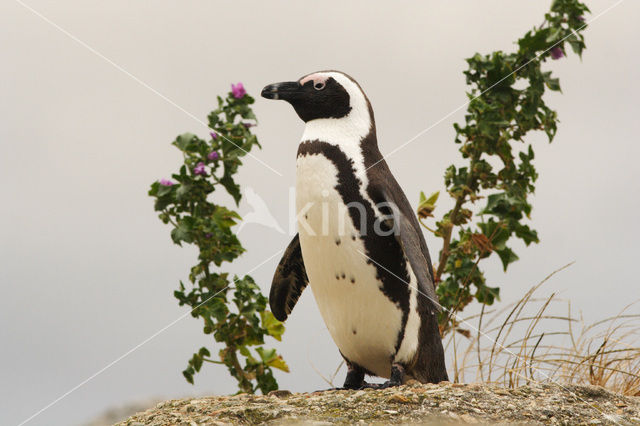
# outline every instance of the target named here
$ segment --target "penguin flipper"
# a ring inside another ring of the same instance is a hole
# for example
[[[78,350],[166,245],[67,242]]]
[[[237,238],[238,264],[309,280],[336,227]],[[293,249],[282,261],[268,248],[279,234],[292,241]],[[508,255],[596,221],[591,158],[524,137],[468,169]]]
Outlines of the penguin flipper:
[[[301,248],[298,234],[296,234],[286,250],[275,272],[272,282],[269,298],[269,302],[273,315],[280,321],[285,321],[288,316],[297,302],[303,290],[308,284],[308,279],[302,256]]]
[[[436,295],[431,273],[432,272],[428,251],[426,251],[426,258],[421,241],[422,235],[418,231],[406,213],[399,209],[391,193],[384,191],[385,201],[397,207],[393,211],[393,227],[395,236],[409,262],[417,281],[419,293],[428,300],[428,304],[435,312],[439,312],[441,308]]]

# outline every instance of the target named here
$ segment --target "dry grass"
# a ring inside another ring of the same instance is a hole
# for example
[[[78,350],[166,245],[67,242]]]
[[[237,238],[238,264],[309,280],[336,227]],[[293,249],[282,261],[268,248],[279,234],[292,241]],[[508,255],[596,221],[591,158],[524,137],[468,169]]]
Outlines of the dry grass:
[[[555,382],[562,385],[575,384],[587,384],[598,385],[619,393],[632,396],[640,396],[640,314],[634,313],[640,304],[635,302],[625,307],[618,315],[589,324],[574,316],[569,301],[558,299],[554,293],[546,297],[537,297],[538,290],[556,273],[570,265],[568,265],[551,274],[539,284],[533,287],[518,301],[499,310],[485,311],[484,306],[480,313],[459,321],[459,329],[469,328],[471,332],[450,333],[444,342],[448,352],[454,354],[450,362],[454,375],[453,380],[461,382],[483,382],[515,387],[532,382]]]

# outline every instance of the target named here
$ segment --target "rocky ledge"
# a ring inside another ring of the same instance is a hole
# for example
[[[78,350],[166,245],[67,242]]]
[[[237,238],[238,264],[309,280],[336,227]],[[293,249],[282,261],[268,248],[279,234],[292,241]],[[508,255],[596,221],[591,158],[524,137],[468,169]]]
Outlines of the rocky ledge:
[[[442,424],[484,423],[533,424],[604,424],[640,424],[640,397],[628,397],[610,392],[601,387],[587,386],[532,385],[511,389],[475,384],[413,384],[381,390],[368,389],[355,391],[337,390],[297,394],[286,391],[275,391],[266,396],[249,395],[217,396],[165,401],[153,408],[133,416],[118,425],[130,426],[153,425],[177,425],[276,424],[350,424],[355,423],[374,424],[401,423]]]

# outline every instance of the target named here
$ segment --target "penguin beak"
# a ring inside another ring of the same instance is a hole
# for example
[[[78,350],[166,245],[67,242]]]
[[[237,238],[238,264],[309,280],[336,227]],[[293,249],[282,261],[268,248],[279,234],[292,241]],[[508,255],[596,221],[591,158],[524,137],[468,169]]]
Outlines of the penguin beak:
[[[270,84],[262,89],[261,96],[267,99],[282,100],[290,101],[290,100],[301,92],[301,85],[297,82],[283,82],[279,83]]]

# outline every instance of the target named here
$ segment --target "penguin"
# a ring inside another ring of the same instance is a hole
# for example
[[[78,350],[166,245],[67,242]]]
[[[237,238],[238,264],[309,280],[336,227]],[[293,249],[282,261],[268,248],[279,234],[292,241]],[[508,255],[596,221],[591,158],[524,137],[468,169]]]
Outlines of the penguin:
[[[305,124],[296,159],[296,205],[298,232],[288,246],[275,271],[269,297],[270,308],[278,320],[285,321],[305,288],[309,285],[326,326],[348,368],[343,389],[399,386],[411,378],[423,383],[436,383],[448,380],[437,316],[440,308],[435,290],[430,255],[416,216],[399,184],[394,177],[378,148],[373,110],[368,98],[358,83],[347,74],[336,71],[320,71],[305,76],[296,81],[270,84],[261,91],[262,98],[287,101]],[[365,376],[378,376],[389,380],[381,384],[365,383]]]

